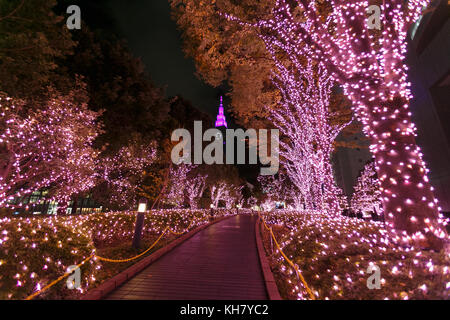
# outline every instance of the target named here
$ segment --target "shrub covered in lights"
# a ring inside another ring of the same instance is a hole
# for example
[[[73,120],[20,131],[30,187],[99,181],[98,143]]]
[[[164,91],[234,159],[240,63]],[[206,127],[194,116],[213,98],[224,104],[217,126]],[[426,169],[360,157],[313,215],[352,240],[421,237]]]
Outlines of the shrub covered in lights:
[[[23,299],[34,292],[39,290],[66,272],[69,266],[78,264],[95,253],[97,249],[111,248],[122,245],[133,238],[136,215],[131,212],[110,212],[108,213],[71,216],[66,216],[15,218],[5,217],[0,219],[0,299]],[[194,228],[209,221],[210,217],[210,210],[154,210],[146,214],[143,231],[143,239],[153,239],[161,234],[167,226],[175,232],[181,233]],[[105,265],[94,257],[81,267],[81,287],[77,290],[70,290],[66,288],[66,283],[64,279],[54,287],[38,296],[44,299],[73,299],[87,291],[87,289],[99,284],[97,279],[104,278],[103,272]],[[229,213],[223,210],[215,210],[215,217],[219,217]],[[167,240],[174,239],[173,235],[165,234]],[[107,257],[118,259],[130,257],[119,257]]]
[[[382,222],[369,222],[351,218],[331,216],[326,214],[311,212],[277,211],[276,213],[265,213],[263,216],[268,226],[272,226],[283,252],[297,264],[309,287],[318,299],[448,299],[450,287],[449,257],[446,253],[422,250],[402,241],[402,237],[394,231],[385,229]],[[274,251],[270,257],[279,279],[280,288],[289,288],[282,293],[287,299],[307,299],[308,295],[292,269],[284,260],[278,252]],[[373,273],[367,273],[368,266],[373,264],[377,265],[381,272],[381,288],[369,290],[367,286],[367,280]],[[271,250],[266,231],[265,240],[267,251]]]
[[[68,266],[79,263],[92,254],[96,250],[88,234],[83,233],[78,224],[72,224],[65,220],[59,220],[55,218],[40,219],[36,218],[2,218],[0,224],[0,299],[22,299],[35,291],[40,289],[67,271]],[[82,286],[77,293],[82,293],[94,279],[100,266],[96,261],[92,260],[82,267]],[[56,290],[52,290],[45,293],[45,298],[60,299],[76,293],[66,288],[64,280],[58,286]]]

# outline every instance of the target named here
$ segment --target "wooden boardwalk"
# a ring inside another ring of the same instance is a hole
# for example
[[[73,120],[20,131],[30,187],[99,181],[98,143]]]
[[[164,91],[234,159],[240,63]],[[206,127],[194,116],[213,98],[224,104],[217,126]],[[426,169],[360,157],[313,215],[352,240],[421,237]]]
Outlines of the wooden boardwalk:
[[[167,254],[162,257],[109,295],[105,299],[152,300],[237,300],[268,299],[258,256],[255,239],[255,228],[256,216],[239,215],[212,225],[198,233]]]

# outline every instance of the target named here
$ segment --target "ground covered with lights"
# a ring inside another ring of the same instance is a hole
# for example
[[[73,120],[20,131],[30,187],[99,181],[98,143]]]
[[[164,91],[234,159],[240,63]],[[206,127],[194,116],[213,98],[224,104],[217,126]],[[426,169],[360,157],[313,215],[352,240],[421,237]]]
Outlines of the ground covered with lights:
[[[444,252],[436,252],[415,247],[410,243],[402,240],[402,234],[386,229],[382,222],[363,221],[359,219],[337,216],[314,212],[279,211],[262,214],[268,227],[272,229],[283,251],[297,266],[317,299],[448,299],[450,284],[449,256]],[[268,232],[263,227],[266,251],[270,258],[282,296],[287,299],[308,299],[305,287],[271,242]],[[381,290],[368,290],[366,269],[371,265],[379,266],[381,273]]]
[[[60,276],[65,274],[68,266],[78,263],[94,255],[114,259],[124,259],[135,256],[146,249],[160,236],[168,226],[176,233],[167,232],[158,244],[147,253],[138,259],[122,263],[115,263],[102,260],[95,256],[81,267],[82,275],[82,286],[77,290],[68,290],[65,281],[62,281],[38,297],[44,299],[74,299],[79,298],[89,289],[94,288],[107,279],[113,276],[178,237],[178,233],[182,233],[208,222],[210,218],[210,210],[163,210],[153,211],[145,216],[141,249],[135,249],[131,248],[131,241],[134,230],[135,215],[129,212],[116,212],[76,216],[5,218],[0,219],[0,299],[23,299],[42,288]],[[215,210],[215,217],[220,217],[226,213],[221,210]]]
[[[303,283],[283,257],[271,239],[267,228],[271,228],[284,254],[295,263],[316,299],[448,299],[450,284],[449,256],[445,253],[417,248],[394,230],[387,230],[383,222],[364,221],[360,219],[329,215],[321,212],[277,210],[260,214],[264,220],[261,230],[266,251],[281,294],[284,299],[310,299]],[[68,290],[64,280],[40,295],[38,299],[77,299],[106,280],[112,277],[151,253],[171,242],[181,234],[210,221],[210,210],[155,210],[145,216],[142,245],[141,249],[131,248],[131,240],[134,229],[135,216],[129,212],[116,212],[78,216],[5,218],[0,219],[1,234],[0,245],[0,299],[22,299],[39,290],[66,272],[68,266],[93,256],[82,268],[82,287],[77,290]],[[381,273],[381,290],[371,290],[367,288],[367,268],[372,265],[379,266]],[[142,252],[158,239],[168,226],[174,233],[167,232],[155,246],[138,259],[116,263],[101,259],[126,259]],[[215,218],[226,215],[228,210],[215,210]]]

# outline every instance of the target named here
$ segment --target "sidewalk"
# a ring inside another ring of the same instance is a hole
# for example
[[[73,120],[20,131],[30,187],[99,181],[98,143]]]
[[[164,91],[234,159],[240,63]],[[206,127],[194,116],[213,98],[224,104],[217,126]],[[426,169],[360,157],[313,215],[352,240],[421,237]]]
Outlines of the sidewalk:
[[[268,299],[260,266],[255,239],[255,226],[256,217],[240,215],[215,224],[200,232],[158,260],[108,296],[105,299],[140,299],[183,300],[212,300],[231,299],[235,300]]]

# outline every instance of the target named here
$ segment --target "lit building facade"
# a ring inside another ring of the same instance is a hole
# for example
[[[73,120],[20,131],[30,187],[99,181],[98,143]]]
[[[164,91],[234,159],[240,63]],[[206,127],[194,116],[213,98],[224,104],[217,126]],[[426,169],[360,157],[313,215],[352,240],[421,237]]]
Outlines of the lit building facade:
[[[32,194],[22,197],[13,199],[9,204],[16,205],[20,205],[21,207],[12,211],[17,214],[24,212],[35,214],[57,214],[58,208],[61,206],[55,201],[51,201],[47,199],[48,191],[44,189],[42,190],[33,192]],[[83,197],[79,197],[69,202],[65,210],[65,214],[85,214],[102,212],[103,207],[96,202],[90,195]]]

